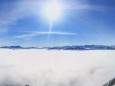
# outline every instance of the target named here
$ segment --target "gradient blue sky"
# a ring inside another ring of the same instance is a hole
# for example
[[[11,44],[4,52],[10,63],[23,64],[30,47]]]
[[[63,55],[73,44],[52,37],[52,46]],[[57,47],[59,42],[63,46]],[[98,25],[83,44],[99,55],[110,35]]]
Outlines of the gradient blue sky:
[[[53,22],[52,32],[51,33],[47,32],[49,31],[49,21],[45,20],[41,12],[42,10],[42,6],[46,6],[43,3],[52,2],[51,0],[0,0],[0,46],[7,45],[12,45],[31,46],[51,46],[70,45],[75,45],[94,44],[113,45],[115,45],[115,0],[58,0],[63,6],[63,10],[61,18],[57,21]],[[49,40],[49,36],[50,34],[50,38]]]

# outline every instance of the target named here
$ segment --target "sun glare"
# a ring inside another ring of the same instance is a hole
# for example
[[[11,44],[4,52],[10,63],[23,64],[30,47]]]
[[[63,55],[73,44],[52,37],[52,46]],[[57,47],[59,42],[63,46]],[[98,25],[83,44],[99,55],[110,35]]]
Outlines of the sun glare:
[[[54,21],[58,20],[61,15],[62,11],[62,9],[59,3],[55,2],[51,2],[51,3],[46,4],[44,8],[43,9],[43,16],[50,21]]]

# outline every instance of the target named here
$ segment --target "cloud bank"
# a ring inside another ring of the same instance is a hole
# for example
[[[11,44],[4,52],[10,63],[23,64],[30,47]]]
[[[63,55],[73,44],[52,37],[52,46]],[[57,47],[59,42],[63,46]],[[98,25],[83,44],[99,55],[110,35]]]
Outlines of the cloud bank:
[[[31,86],[101,86],[114,77],[115,77],[115,51],[57,51],[37,50],[33,50],[35,49],[29,50],[16,50],[0,49],[0,86],[5,86],[9,85],[13,86],[25,86],[23,85],[28,84]]]

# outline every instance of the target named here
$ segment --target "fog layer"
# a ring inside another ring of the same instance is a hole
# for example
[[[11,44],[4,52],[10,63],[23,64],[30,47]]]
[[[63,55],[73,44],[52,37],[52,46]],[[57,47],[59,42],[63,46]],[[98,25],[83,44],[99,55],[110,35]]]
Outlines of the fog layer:
[[[28,84],[31,86],[100,86],[104,84],[111,79],[115,77],[115,51],[113,50],[105,50],[101,51],[96,50],[82,51],[66,51],[46,50],[39,50],[35,49],[27,50],[16,50],[4,49],[0,49],[0,86],[5,86],[9,85],[14,86],[23,86],[27,84]]]

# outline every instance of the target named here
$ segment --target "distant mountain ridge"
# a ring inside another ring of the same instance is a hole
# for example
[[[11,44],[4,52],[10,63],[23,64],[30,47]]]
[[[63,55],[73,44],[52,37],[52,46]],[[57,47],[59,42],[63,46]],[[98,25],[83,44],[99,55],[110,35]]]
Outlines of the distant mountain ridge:
[[[72,46],[68,46],[56,47],[50,47],[47,49],[51,50],[53,49],[64,50],[115,50],[115,46],[111,46],[99,45],[76,45]]]
[[[27,47],[15,46],[4,46],[0,47],[0,48],[5,49],[36,49],[38,47]]]
[[[28,47],[14,46],[4,46],[0,47],[0,48],[5,49],[41,49],[54,50],[115,50],[115,46],[111,46],[101,45],[74,45],[70,46],[63,46],[49,47],[41,47],[43,48],[35,47]]]
[[[6,48],[13,49],[14,48],[19,49],[23,48],[20,46],[4,46],[0,47],[1,48]]]

